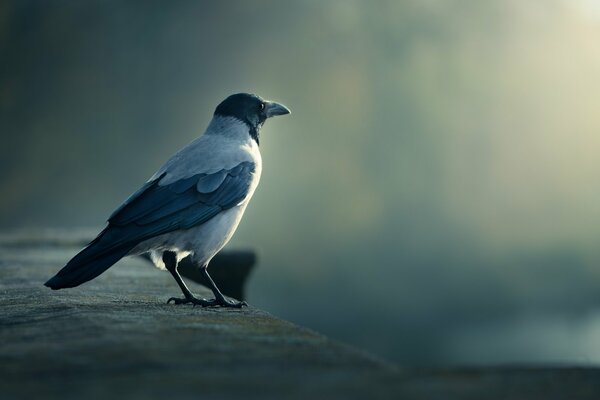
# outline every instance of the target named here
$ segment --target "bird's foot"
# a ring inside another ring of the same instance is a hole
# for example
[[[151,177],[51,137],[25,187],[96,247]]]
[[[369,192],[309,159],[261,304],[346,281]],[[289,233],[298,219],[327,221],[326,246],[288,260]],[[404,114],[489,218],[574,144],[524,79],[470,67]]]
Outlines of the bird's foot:
[[[168,299],[167,304],[169,304],[172,302],[176,305],[182,304],[186,304],[190,303],[194,305],[198,305],[204,307],[214,307],[219,306],[229,308],[241,308],[248,305],[245,301],[240,302],[234,301],[229,300],[224,298],[220,299],[213,299],[209,300],[203,299],[199,299],[195,297],[189,297],[180,298],[172,297]]]
[[[172,297],[168,299],[167,304],[169,304],[172,302],[176,305],[182,304],[186,304],[190,303],[194,305],[198,305],[204,307],[212,306],[216,305],[216,303],[214,299],[213,300],[199,299],[195,297],[188,297],[180,298]]]
[[[241,308],[244,306],[248,307],[248,304],[244,301],[234,301],[223,298],[220,300],[214,299],[219,306],[229,308]]]

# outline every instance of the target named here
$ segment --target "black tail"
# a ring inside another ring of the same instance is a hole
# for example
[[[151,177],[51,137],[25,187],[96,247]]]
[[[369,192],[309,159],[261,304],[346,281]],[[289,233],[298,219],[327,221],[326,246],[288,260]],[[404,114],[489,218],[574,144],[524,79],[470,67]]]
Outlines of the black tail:
[[[85,248],[74,257],[53,277],[46,282],[45,286],[49,287],[55,290],[65,288],[75,287],[100,275],[128,253],[137,243],[125,243],[115,246],[113,241],[104,237],[108,230],[105,230]]]

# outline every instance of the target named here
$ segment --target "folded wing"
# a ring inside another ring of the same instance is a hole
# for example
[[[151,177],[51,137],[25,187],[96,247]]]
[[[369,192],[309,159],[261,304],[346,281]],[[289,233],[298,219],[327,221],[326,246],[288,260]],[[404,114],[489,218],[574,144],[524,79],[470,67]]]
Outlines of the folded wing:
[[[85,248],[44,285],[57,289],[77,286],[98,276],[133,249],[139,243],[156,236],[182,229],[187,229],[203,224],[221,212],[240,204],[247,197],[255,169],[253,162],[243,162],[232,168],[209,174],[202,173],[164,185],[160,184],[166,173],[147,183],[135,193],[109,217],[108,226]]]

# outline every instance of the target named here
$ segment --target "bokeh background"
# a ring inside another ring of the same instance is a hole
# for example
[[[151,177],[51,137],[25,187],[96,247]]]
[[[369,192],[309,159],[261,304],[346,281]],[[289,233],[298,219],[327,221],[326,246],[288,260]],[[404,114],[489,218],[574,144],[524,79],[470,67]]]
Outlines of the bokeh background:
[[[262,134],[263,174],[261,184],[230,247],[257,249],[260,261],[248,287],[251,304],[407,366],[471,365],[534,362],[596,364],[600,359],[600,0],[395,1],[49,1],[5,0],[0,5],[0,227],[4,230],[41,227],[102,227],[107,216],[173,153],[203,132],[217,103],[232,92],[249,91],[286,104],[294,114],[267,122]]]

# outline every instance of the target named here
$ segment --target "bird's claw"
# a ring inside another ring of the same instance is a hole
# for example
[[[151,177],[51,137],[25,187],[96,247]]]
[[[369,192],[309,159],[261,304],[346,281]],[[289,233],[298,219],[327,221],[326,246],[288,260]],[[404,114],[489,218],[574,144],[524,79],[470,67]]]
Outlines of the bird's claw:
[[[168,299],[167,304],[169,304],[172,302],[177,305],[180,304],[184,304],[188,302],[189,302],[189,300],[185,298],[180,298],[172,297]]]
[[[186,304],[190,303],[194,305],[199,305],[203,307],[212,306],[216,305],[215,304],[214,300],[212,300],[198,299],[194,297],[190,298],[184,297],[186,298],[180,298],[172,297],[168,299],[167,304],[169,304],[172,302],[176,305],[182,304]]]
[[[237,301],[233,301],[225,299],[222,300],[222,301],[217,304],[223,307],[236,308],[241,308],[245,306],[247,307],[249,305],[244,301],[239,302]]]
[[[180,298],[172,297],[168,299],[167,304],[170,304],[172,301],[175,305],[192,303],[194,306],[198,305],[204,307],[214,307],[219,306],[229,308],[241,308],[249,305],[244,301],[240,302],[228,300],[223,298],[222,300],[214,299],[209,300],[194,298],[196,297],[186,298]]]

